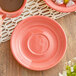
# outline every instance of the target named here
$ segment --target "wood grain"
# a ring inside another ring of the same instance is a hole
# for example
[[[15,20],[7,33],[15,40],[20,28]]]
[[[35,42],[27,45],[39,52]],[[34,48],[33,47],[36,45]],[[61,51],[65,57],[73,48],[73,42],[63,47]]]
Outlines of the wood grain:
[[[12,55],[11,51],[10,50],[10,41],[8,41],[4,43],[0,44],[0,76],[58,76],[58,73],[62,71],[64,67],[62,66],[64,66],[64,62],[67,61],[72,58],[76,56],[76,13],[73,13],[69,15],[64,17],[57,20],[57,22],[59,22],[64,30],[67,37],[67,46],[66,53],[62,60],[61,60],[59,64],[58,64],[54,67],[48,70],[44,71],[42,71],[38,72],[29,70],[23,67],[16,61]]]

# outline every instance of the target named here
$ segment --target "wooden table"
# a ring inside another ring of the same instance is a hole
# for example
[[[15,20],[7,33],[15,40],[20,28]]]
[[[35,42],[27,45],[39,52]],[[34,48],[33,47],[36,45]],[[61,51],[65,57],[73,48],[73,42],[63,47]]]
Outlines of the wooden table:
[[[72,58],[76,56],[76,13],[73,13],[69,15],[59,19],[56,21],[60,23],[66,34],[67,38],[67,48],[66,53],[62,60],[61,60],[59,64],[58,64],[54,67],[48,70],[44,71],[42,71],[38,72],[29,70],[23,67],[16,61],[12,55],[11,51],[10,50],[10,41],[8,41],[4,43],[0,44],[0,76],[58,76],[58,73],[61,72],[62,72],[65,60],[66,61],[67,61]]]

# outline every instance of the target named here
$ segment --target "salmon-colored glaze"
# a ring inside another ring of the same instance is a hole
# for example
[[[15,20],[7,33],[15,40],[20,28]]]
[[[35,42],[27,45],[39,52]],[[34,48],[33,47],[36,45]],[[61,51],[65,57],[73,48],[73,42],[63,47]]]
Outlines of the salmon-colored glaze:
[[[34,16],[27,18],[19,23],[16,28],[15,28],[11,38],[11,40],[10,47],[11,45],[11,50],[14,56],[19,63],[25,67],[32,70],[38,70],[36,71],[44,70],[48,69],[54,66],[60,61],[63,56],[65,52],[66,46],[66,38],[64,33],[62,29],[59,24],[55,21],[47,17],[43,16]]]
[[[24,0],[24,2],[22,6],[19,10],[12,12],[7,12],[3,10],[0,8],[0,15],[1,15],[3,19],[7,17],[11,18],[19,16],[23,11],[25,7],[26,1],[27,0]],[[3,20],[0,20],[0,24],[2,21]]]
[[[55,10],[59,11],[60,12],[71,12],[76,11],[76,4],[72,6],[68,7],[67,8],[64,4],[62,5],[58,5],[51,0],[44,0],[48,6]]]

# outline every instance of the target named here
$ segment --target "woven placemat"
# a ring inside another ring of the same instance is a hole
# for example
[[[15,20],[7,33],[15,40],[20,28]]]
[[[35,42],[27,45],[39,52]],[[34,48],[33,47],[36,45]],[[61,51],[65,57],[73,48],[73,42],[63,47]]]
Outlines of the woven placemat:
[[[70,13],[61,13],[51,9],[52,8],[49,8],[43,0],[27,0],[27,2],[24,10],[22,14],[19,16],[15,18],[6,18],[3,23],[2,28],[1,36],[0,39],[0,43],[4,42],[10,39],[12,33],[16,25],[22,20],[30,16],[39,15],[47,16],[54,19],[57,19],[66,15]]]

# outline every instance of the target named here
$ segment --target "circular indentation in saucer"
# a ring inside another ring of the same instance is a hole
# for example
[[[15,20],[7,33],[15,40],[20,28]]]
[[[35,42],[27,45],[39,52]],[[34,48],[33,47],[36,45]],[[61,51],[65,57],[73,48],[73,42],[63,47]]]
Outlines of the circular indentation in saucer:
[[[33,35],[29,37],[28,42],[28,48],[30,51],[31,52],[36,55],[44,55],[42,54],[46,53],[47,49],[48,51],[49,42],[48,44],[48,39],[45,35],[39,34],[33,34]]]

